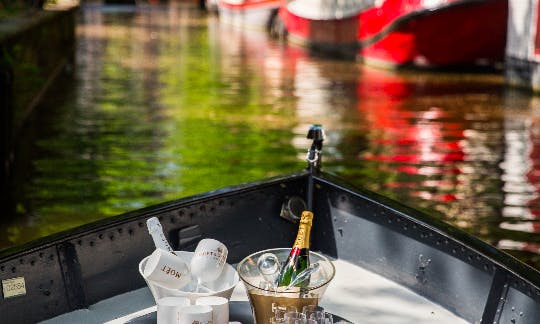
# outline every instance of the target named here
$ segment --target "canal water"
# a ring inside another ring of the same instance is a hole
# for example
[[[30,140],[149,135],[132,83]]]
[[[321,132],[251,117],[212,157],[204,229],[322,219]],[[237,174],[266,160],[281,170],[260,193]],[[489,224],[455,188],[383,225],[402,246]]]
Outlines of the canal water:
[[[270,38],[263,32],[237,29],[220,23],[219,18],[188,6],[120,7],[89,6],[80,11],[77,30],[76,58],[71,77],[63,77],[48,94],[22,133],[18,154],[19,180],[15,189],[16,215],[3,217],[0,229],[0,249],[16,245],[65,229],[156,203],[217,188],[302,169],[308,143],[304,136],[311,123],[322,123],[327,133],[323,165],[325,170],[340,175],[352,183],[378,192],[452,223],[540,269],[540,98],[506,87],[501,74],[470,72],[395,72],[373,69],[353,61],[326,58],[310,54],[305,50]]]

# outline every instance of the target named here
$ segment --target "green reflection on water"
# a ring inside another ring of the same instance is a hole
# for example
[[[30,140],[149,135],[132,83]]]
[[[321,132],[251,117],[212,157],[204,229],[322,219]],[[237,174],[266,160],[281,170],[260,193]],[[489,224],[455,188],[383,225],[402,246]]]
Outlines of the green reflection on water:
[[[32,159],[30,180],[20,189],[24,198],[19,204],[20,215],[6,227],[2,228],[0,247],[14,245],[102,218],[172,199],[299,169],[304,164],[295,158],[296,151],[290,144],[292,122],[286,109],[277,110],[261,102],[262,94],[255,70],[246,69],[235,79],[224,81],[219,68],[219,57],[210,50],[207,29],[193,27],[185,38],[180,39],[174,31],[159,33],[159,40],[152,38],[137,42],[132,39],[148,32],[146,28],[139,28],[141,14],[124,15],[123,26],[118,24],[118,16],[105,17],[105,21],[115,33],[106,37],[97,37],[87,29],[80,35],[79,64],[73,88],[70,80],[64,80],[48,97],[33,120],[34,134],[28,134],[28,145],[34,147],[25,153]],[[91,47],[101,48],[101,56],[88,58],[84,52]],[[82,23],[92,27],[92,19]]]
[[[532,225],[540,208],[533,173],[540,168],[534,158],[540,149],[538,104],[525,95],[508,95],[502,86],[500,77],[464,74],[394,73],[365,68],[356,63],[312,57],[304,51],[268,40],[264,34],[229,30],[197,11],[181,9],[107,13],[83,9],[78,31],[77,63],[74,79],[59,83],[47,97],[22,139],[20,159],[17,217],[2,222],[0,248],[20,243],[105,217],[179,197],[301,169],[305,163],[297,157],[304,154],[307,143],[298,143],[310,123],[322,123],[329,134],[324,151],[324,169],[339,174],[355,185],[363,186],[443,219],[495,245],[500,243],[523,260],[539,266],[534,244],[540,243],[540,236],[534,226],[515,229],[513,225]],[[521,208],[517,216],[507,215],[510,208]]]

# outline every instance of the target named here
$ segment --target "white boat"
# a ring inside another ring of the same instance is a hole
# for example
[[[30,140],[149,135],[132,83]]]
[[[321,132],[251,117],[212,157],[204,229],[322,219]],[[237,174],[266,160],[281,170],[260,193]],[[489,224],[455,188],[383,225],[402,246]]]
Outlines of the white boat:
[[[276,15],[281,2],[280,0],[217,0],[218,11],[220,19],[222,22],[240,27],[244,27],[265,30],[269,28],[273,19]]]

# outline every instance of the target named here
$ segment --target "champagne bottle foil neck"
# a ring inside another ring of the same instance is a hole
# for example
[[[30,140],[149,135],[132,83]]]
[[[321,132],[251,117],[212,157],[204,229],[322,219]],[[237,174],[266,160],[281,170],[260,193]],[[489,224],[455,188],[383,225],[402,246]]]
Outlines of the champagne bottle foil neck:
[[[300,224],[297,236],[295,242],[293,246],[300,249],[307,248],[309,249],[310,243],[310,236],[311,224]]]
[[[314,214],[310,211],[303,211],[301,216],[300,223],[301,224],[305,224],[311,226],[312,224]]]

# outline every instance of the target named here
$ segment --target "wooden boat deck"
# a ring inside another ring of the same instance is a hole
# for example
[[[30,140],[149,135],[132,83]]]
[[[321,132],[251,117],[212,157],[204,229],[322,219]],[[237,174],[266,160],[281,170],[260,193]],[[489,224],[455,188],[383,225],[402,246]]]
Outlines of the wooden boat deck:
[[[323,307],[330,312],[355,323],[372,323],[419,324],[423,323],[458,324],[467,322],[438,305],[400,285],[385,278],[346,261],[338,259],[333,261],[336,268],[336,276],[328,288],[321,302]],[[142,288],[98,302],[87,309],[77,310],[40,323],[45,324],[77,323],[91,324],[95,323],[118,324],[129,323],[136,319],[156,311],[155,302],[148,288]],[[239,283],[233,293],[231,301],[242,301],[247,302],[247,296],[243,284]]]

